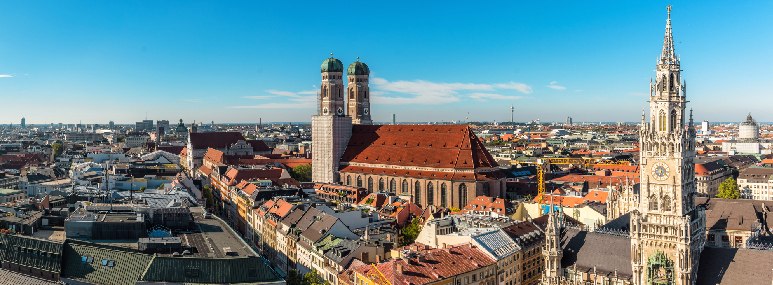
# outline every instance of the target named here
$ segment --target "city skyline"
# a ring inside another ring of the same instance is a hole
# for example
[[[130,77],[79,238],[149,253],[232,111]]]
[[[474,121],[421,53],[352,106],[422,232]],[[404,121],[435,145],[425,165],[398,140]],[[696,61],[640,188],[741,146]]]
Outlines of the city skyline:
[[[314,103],[319,81],[319,64],[331,51],[347,65],[359,58],[370,66],[375,121],[387,122],[395,112],[399,121],[510,121],[509,105],[515,105],[515,121],[563,121],[570,115],[577,122],[636,122],[648,92],[645,82],[651,75],[663,29],[664,3],[621,4],[612,2],[574,3],[505,3],[481,7],[444,6],[440,7],[414,5],[404,10],[367,3],[352,5],[325,4],[342,19],[340,24],[327,26],[316,23],[323,14],[313,3],[291,10],[278,4],[232,3],[215,6],[202,2],[170,2],[149,4],[82,2],[64,4],[51,2],[44,6],[13,4],[0,13],[0,40],[0,92],[8,110],[0,115],[0,124],[17,123],[26,116],[28,125],[55,123],[130,123],[144,118],[209,122],[256,122],[260,116],[264,122],[281,121],[308,122],[315,111]],[[682,58],[696,120],[739,122],[750,112],[760,121],[773,121],[764,108],[771,104],[765,84],[773,58],[764,48],[773,40],[766,15],[773,9],[770,3],[740,3],[731,7],[717,2],[705,3],[674,3],[677,53],[687,55]]]

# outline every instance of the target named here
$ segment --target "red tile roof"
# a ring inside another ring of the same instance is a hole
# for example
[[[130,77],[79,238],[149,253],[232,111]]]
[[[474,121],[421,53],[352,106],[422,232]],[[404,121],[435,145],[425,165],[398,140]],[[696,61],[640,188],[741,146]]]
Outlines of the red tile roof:
[[[430,179],[449,180],[454,180],[479,181],[503,178],[503,173],[496,171],[482,173],[460,172],[427,171],[380,168],[353,166],[345,166],[339,171],[342,173],[349,173],[372,174],[392,176],[406,177]]]
[[[350,162],[407,166],[466,169],[481,167],[497,167],[496,162],[470,128],[466,125],[354,125],[352,135],[342,159],[343,163]]]
[[[224,154],[222,151],[215,149],[211,148],[208,148],[207,151],[204,156],[204,160],[214,163],[225,163],[224,158]]]
[[[606,204],[605,203],[607,202],[608,194],[610,194],[606,191],[598,190],[591,190],[584,196],[584,200],[587,201],[593,201]]]
[[[472,211],[477,212],[493,212],[499,215],[506,215],[508,211],[508,206],[504,199],[500,198],[496,198],[485,196],[479,196],[474,199],[467,204],[460,212],[464,213]]]
[[[419,285],[431,283],[469,272],[487,266],[493,265],[495,261],[484,252],[472,245],[467,244],[448,248],[424,249],[418,250],[416,256],[395,259],[373,265],[361,266],[353,269],[364,276],[377,276],[381,275],[393,285]],[[425,246],[415,244],[402,249]],[[376,269],[382,274],[377,274]]]
[[[242,181],[270,180],[277,185],[286,184],[299,186],[301,183],[291,178],[283,178],[282,175],[285,170],[277,168],[269,169],[243,169],[231,168],[226,171],[225,176],[229,185],[235,185]]]
[[[243,135],[239,132],[207,132],[205,133],[190,133],[190,143],[194,149],[204,149],[209,147],[219,149],[225,148],[235,143],[240,140],[246,140]]]
[[[252,146],[253,147],[253,151],[260,152],[271,151],[271,149],[264,141],[260,140],[247,140],[246,142]]]

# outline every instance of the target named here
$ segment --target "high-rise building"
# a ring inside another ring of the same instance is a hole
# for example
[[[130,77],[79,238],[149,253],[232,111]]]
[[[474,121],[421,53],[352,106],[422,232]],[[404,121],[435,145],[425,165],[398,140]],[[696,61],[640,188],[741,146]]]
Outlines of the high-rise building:
[[[25,127],[26,129],[26,118],[24,117],[22,117],[20,123],[20,127],[24,129]]]
[[[568,116],[566,120],[566,124],[570,126],[573,124],[573,120],[571,116]]]
[[[115,125],[114,121],[110,120],[112,121],[109,121],[109,128],[110,130],[114,130],[115,129]]]
[[[701,133],[704,135],[709,135],[711,134],[710,125],[709,121],[704,120],[701,124]]]
[[[154,124],[153,120],[144,120],[135,123],[135,130],[138,131],[153,131],[154,129]]]
[[[158,120],[156,123],[156,129],[158,133],[156,134],[159,136],[163,136],[170,132],[171,131],[170,126],[170,122],[167,120]]]

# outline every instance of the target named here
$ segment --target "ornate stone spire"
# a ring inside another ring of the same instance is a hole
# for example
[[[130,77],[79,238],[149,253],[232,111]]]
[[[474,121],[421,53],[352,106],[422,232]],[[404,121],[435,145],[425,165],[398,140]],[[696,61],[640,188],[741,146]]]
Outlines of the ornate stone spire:
[[[678,59],[675,52],[672,31],[670,15],[671,13],[671,5],[667,5],[667,18],[666,29],[665,33],[664,38],[663,48],[660,60],[660,64],[678,64]]]

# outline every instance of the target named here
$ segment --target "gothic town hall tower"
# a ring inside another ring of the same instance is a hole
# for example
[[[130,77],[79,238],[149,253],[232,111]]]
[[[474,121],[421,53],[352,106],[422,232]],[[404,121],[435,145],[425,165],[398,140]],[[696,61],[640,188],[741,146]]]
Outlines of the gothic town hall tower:
[[[639,205],[630,214],[631,255],[633,277],[632,284],[675,284],[680,285],[695,284],[699,257],[705,241],[705,214],[704,209],[695,205],[696,186],[694,173],[695,143],[695,132],[691,111],[689,115],[685,113],[687,101],[686,94],[686,85],[681,77],[680,60],[675,52],[670,15],[672,10],[669,6],[662,52],[657,64],[655,81],[650,83],[649,117],[642,115],[642,123],[640,131],[640,159],[641,181]]]

